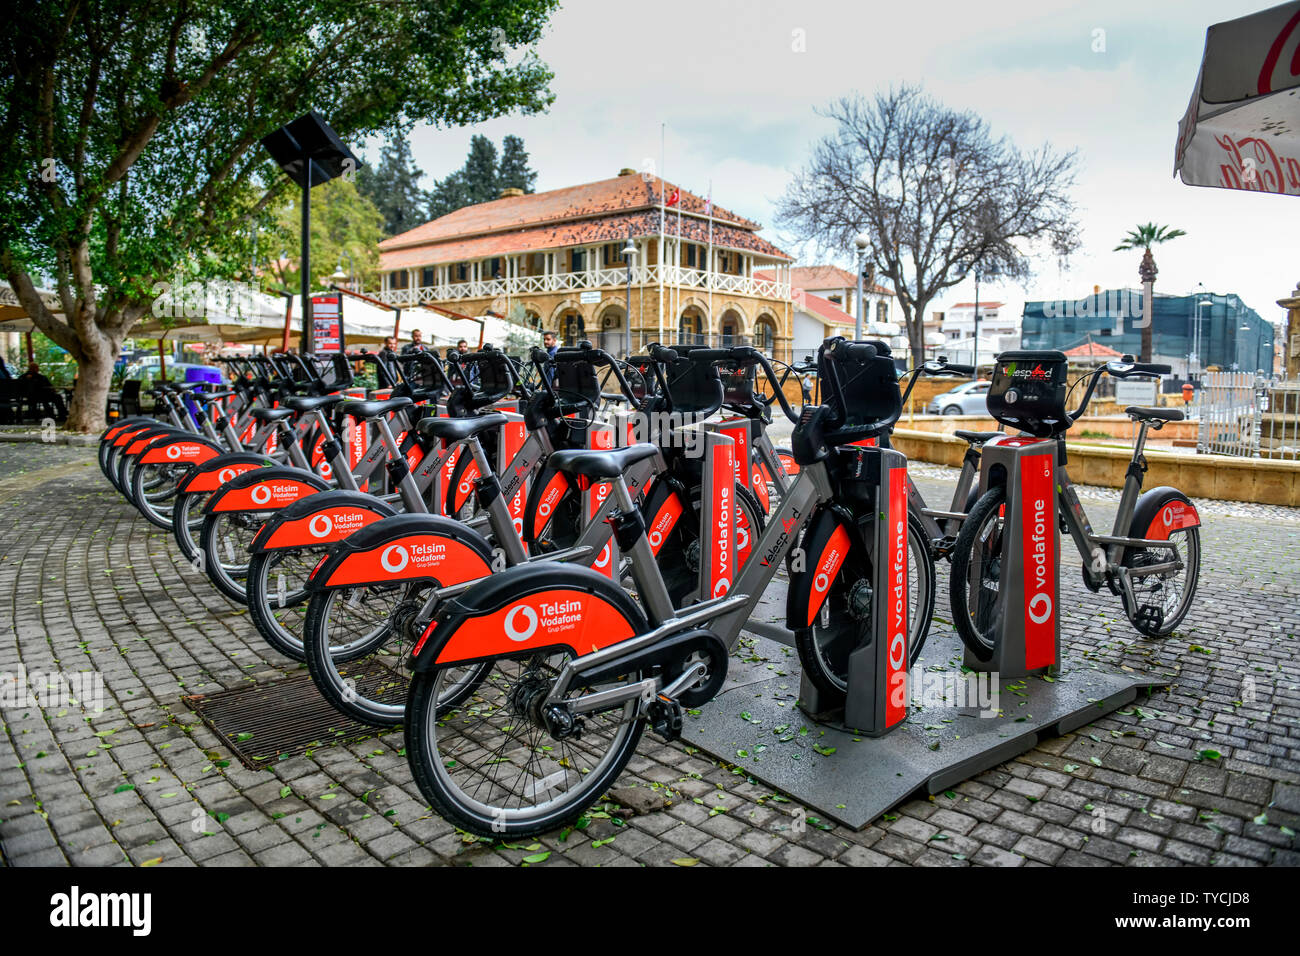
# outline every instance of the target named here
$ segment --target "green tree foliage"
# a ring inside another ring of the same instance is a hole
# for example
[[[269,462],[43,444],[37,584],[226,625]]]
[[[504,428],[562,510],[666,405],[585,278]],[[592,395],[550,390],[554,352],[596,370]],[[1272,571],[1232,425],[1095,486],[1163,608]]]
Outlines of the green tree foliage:
[[[534,193],[537,174],[529,165],[529,156],[522,139],[513,135],[505,136],[499,160],[496,146],[485,136],[475,135],[472,139],[465,165],[436,184],[429,194],[428,219],[436,219],[463,207],[498,199],[503,188],[520,188],[526,193]]]
[[[364,196],[372,202],[382,215],[384,235],[391,236],[404,232],[426,221],[424,215],[430,198],[419,184],[424,173],[415,165],[407,138],[398,132],[393,134],[387,139],[377,166],[364,165],[358,170],[357,187]]]
[[[246,276],[258,230],[274,224],[277,200],[289,183],[259,144],[262,137],[313,108],[349,143],[394,126],[406,130],[415,122],[463,126],[512,112],[535,113],[550,105],[550,71],[525,49],[536,41],[559,0],[441,0],[437,3],[392,3],[379,0],[225,0],[145,4],[124,0],[49,0],[13,7],[0,38],[0,275],[10,283],[36,325],[81,365],[68,427],[84,430],[101,428],[111,370],[124,338],[157,298],[156,284],[184,267],[187,279]],[[48,310],[37,293],[41,284],[56,292],[62,308]]]
[[[378,244],[384,237],[384,217],[371,201],[360,193],[358,185],[340,178],[314,189],[311,204],[311,247],[314,279],[334,273],[340,267],[364,288],[372,288],[378,285]],[[279,240],[273,240],[272,249],[285,249],[286,257],[275,256],[268,269],[287,290],[300,289],[300,196],[295,193],[294,198],[281,204],[276,221]],[[350,263],[343,253],[351,257]]]
[[[502,154],[498,174],[498,184],[500,189],[509,188],[518,188],[528,195],[535,191],[537,172],[529,166],[529,156],[522,139],[513,135],[507,135],[503,140]]]

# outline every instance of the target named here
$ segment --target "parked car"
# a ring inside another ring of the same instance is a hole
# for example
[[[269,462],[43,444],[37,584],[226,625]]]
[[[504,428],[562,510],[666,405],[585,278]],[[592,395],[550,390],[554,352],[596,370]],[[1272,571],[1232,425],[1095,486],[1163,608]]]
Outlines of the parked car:
[[[926,414],[959,415],[978,415],[987,413],[987,399],[990,383],[987,379],[964,383],[948,391],[935,396],[926,408]]]

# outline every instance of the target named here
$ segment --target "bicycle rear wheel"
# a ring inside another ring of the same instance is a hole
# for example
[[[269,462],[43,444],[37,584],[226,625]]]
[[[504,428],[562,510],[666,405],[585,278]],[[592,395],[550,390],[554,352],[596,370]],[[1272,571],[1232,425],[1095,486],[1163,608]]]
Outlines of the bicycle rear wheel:
[[[1138,632],[1149,638],[1165,638],[1183,621],[1190,609],[1198,584],[1201,548],[1197,526],[1172,531],[1168,540],[1176,547],[1183,569],[1131,578],[1136,604],[1134,613],[1129,614],[1130,621]],[[1169,551],[1162,549],[1130,549],[1125,554],[1122,564],[1135,571],[1170,562]],[[1136,537],[1141,534],[1134,528],[1129,534]]]
[[[575,822],[614,782],[634,752],[644,728],[635,700],[584,715],[585,727],[581,735],[558,739],[550,734],[539,710],[571,651],[523,653],[491,660],[484,679],[461,705],[448,709],[439,706],[447,681],[461,679],[461,667],[440,668],[417,674],[412,682],[407,711],[407,754],[417,786],[435,811],[460,828],[485,837],[516,838],[535,836]],[[635,682],[638,675],[628,675],[599,689],[605,690]],[[583,695],[591,688],[577,688],[568,697]]]

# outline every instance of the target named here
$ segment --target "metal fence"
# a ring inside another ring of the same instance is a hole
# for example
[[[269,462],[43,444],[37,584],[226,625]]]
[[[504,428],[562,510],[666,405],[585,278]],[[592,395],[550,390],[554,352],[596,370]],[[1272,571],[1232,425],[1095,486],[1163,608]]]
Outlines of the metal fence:
[[[1273,459],[1300,460],[1300,381],[1271,379],[1244,372],[1222,372],[1205,374],[1198,403],[1200,415],[1198,435],[1198,452]]]

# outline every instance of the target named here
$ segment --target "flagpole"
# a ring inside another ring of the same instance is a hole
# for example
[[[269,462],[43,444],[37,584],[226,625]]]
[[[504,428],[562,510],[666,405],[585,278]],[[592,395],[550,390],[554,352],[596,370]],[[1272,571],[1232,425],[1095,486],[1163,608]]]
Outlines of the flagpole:
[[[659,311],[658,330],[658,342],[663,343],[664,328],[663,324],[664,310],[663,298],[664,294],[664,259],[665,208],[664,203],[665,182],[663,175],[665,160],[664,133],[665,124],[661,122],[661,161],[659,171],[660,227],[658,248],[659,270],[658,307]]]
[[[713,229],[712,182],[710,178],[708,198],[706,205],[706,212],[708,216],[708,237],[707,254],[705,270],[705,280],[708,286],[708,300],[710,316],[713,316],[713,304],[712,300],[713,284],[712,274],[713,262],[712,257]]]
[[[680,187],[675,187],[675,194],[677,198],[678,220],[677,226],[678,230],[675,249],[676,257],[675,271],[676,289],[674,315],[674,320],[680,322],[681,306],[681,276],[683,235],[682,234],[682,208],[684,201],[680,193]]]

